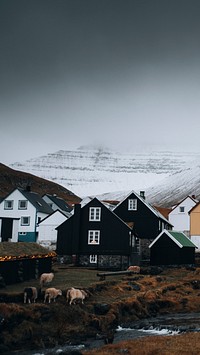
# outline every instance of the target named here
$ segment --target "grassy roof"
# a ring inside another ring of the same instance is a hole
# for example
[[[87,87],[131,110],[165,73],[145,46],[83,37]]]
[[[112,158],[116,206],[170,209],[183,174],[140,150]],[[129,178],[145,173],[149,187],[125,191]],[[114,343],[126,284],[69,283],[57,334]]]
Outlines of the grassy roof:
[[[36,258],[52,257],[56,256],[56,253],[51,251],[48,249],[43,247],[36,243],[32,242],[1,242],[0,245],[0,261],[29,258]]]

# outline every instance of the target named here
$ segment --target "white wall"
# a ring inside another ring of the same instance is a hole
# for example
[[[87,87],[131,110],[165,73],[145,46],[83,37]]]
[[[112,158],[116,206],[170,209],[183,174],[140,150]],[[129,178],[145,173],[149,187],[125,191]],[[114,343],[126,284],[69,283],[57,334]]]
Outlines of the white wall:
[[[187,198],[171,211],[168,216],[169,222],[173,225],[173,229],[179,231],[184,231],[182,232],[189,231],[190,229],[190,217],[188,213],[191,209],[193,207],[196,205],[196,202],[194,201],[189,197],[187,197]],[[180,207],[184,207],[184,212],[180,212]]]
[[[35,231],[35,212],[36,214],[35,208],[28,200],[27,209],[18,209],[18,201],[21,200],[27,200],[24,196],[19,190],[15,190],[5,199],[8,200],[12,200],[14,201],[13,205],[13,209],[4,209],[4,199],[0,204],[0,217],[20,218],[19,223],[19,232],[31,232]],[[26,226],[21,225],[21,219],[22,215],[24,217],[30,217],[30,225]]]
[[[195,252],[200,252],[200,235],[198,236],[194,235],[196,236],[190,236],[191,241],[199,248],[195,250],[197,251]]]
[[[54,242],[54,244],[57,240],[57,231],[54,229],[64,222],[67,218],[64,214],[59,211],[56,211],[42,221],[40,223],[38,227],[38,238],[37,242],[40,243],[43,241],[47,241]]]

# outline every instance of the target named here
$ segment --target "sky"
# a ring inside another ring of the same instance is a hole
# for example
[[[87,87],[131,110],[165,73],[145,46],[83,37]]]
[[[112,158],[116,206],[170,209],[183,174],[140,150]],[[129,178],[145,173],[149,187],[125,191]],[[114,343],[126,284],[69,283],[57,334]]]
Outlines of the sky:
[[[60,150],[74,149],[82,145],[101,144],[119,150],[134,150],[140,147],[166,149],[198,150],[200,123],[200,0],[194,0],[16,0],[0,0],[0,162],[6,164],[24,160]]]

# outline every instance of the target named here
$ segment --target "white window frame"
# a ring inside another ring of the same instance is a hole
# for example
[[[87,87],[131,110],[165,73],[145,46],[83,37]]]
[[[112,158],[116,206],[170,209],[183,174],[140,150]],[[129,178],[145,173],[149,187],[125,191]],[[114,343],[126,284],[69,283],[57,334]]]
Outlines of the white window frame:
[[[101,219],[101,207],[90,207],[89,210],[89,221],[100,221]]]
[[[30,216],[21,216],[21,226],[29,226],[30,224]],[[27,219],[27,223],[24,222],[24,219]]]
[[[128,199],[128,210],[132,210],[136,211],[137,209],[137,199]]]
[[[89,230],[88,233],[88,245],[99,245],[100,243],[100,230]]]
[[[90,263],[93,264],[97,264],[97,255],[90,255]]]
[[[27,209],[28,201],[26,200],[19,200],[18,203],[18,209],[22,210],[26,210]],[[21,206],[21,202],[23,204],[24,202],[24,206]]]
[[[4,209],[7,210],[12,210],[13,209],[14,201],[15,200],[5,200],[4,203]]]

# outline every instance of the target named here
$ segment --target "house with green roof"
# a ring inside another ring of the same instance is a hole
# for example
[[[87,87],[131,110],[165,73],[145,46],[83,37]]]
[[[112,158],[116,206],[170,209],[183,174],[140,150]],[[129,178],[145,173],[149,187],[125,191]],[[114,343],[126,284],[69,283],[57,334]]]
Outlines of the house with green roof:
[[[171,230],[163,230],[153,241],[149,246],[150,250],[150,265],[178,265],[195,264],[195,249],[199,249],[183,232]]]

